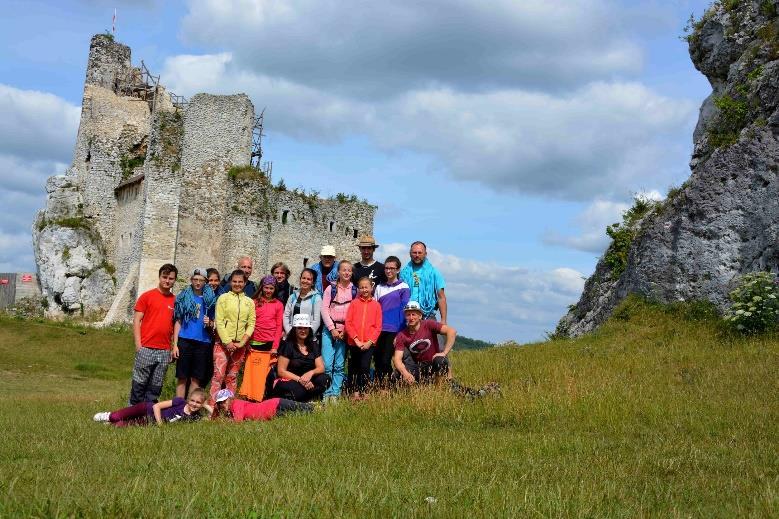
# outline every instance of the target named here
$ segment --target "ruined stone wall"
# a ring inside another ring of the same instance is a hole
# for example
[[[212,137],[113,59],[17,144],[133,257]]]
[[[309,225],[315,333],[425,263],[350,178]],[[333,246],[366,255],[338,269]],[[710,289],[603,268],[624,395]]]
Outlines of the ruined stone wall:
[[[292,271],[292,279],[296,280],[303,268],[304,259],[308,258],[308,266],[319,261],[319,253],[323,245],[327,244],[335,246],[338,258],[353,261],[360,257],[355,245],[362,234],[372,234],[376,207],[363,202],[355,201],[341,202],[329,199],[313,199],[288,191],[273,191],[276,199],[274,217],[271,221],[271,235],[265,272],[269,271],[271,265],[277,261],[285,261]]]
[[[155,113],[150,133],[149,147],[144,167],[144,196],[145,202],[142,223],[142,232],[138,261],[139,267],[138,294],[157,285],[159,267],[163,264],[175,262],[179,213],[180,189],[182,178],[180,162],[183,127],[182,113],[174,109],[167,110],[159,106]]]
[[[89,55],[86,74],[85,85],[91,85],[98,86],[115,92],[124,78],[126,78],[132,68],[131,61],[131,49],[127,46],[117,42],[109,35],[100,34],[93,37],[90,43]]]
[[[231,166],[244,166],[250,163],[254,107],[246,95],[218,96],[199,93],[191,99],[184,116],[184,127],[181,158],[182,183],[181,187],[176,262],[180,270],[185,271],[197,266],[217,266],[222,272],[236,264],[231,250],[226,247],[232,240],[228,224],[230,207],[246,201],[238,195],[231,196],[229,183],[228,170]]]
[[[115,195],[117,206],[115,215],[114,250],[114,257],[113,264],[116,278],[123,281],[130,271],[140,261],[140,245],[143,232],[143,220],[145,189],[143,175],[137,175],[116,189]]]

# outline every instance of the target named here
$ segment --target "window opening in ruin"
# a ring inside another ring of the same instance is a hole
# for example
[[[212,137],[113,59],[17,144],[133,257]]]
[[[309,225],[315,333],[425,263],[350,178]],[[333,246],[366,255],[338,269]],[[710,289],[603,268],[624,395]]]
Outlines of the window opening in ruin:
[[[305,257],[303,259],[303,267],[304,269],[308,266],[307,265],[309,258]]]
[[[353,238],[358,238],[358,230],[355,228],[353,232]]]
[[[287,210],[283,210],[282,213],[282,224],[287,224],[288,219],[288,215],[289,211]]]
[[[349,229],[347,226],[345,229],[345,236],[347,236],[348,238],[349,233]]]
[[[334,227],[334,223],[332,220],[329,224],[329,231],[332,232],[333,232]]]

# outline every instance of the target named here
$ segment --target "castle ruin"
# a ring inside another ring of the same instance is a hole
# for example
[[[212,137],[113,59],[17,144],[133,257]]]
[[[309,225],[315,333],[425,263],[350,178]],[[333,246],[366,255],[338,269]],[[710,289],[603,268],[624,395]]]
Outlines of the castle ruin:
[[[187,101],[168,92],[144,66],[133,67],[130,48],[113,40],[110,35],[96,35],[91,40],[80,122],[72,165],[64,174],[48,178],[46,208],[38,212],[33,228],[33,242],[40,285],[51,317],[76,312],[110,323],[129,319],[136,296],[157,284],[157,269],[164,263],[175,263],[184,284],[187,272],[196,266],[217,267],[222,274],[234,268],[239,255],[253,256],[258,277],[268,272],[273,261],[283,261],[291,267],[293,280],[306,264],[316,263],[321,245],[333,244],[339,257],[355,257],[357,238],[372,233],[376,207],[345,194],[329,199],[272,184],[269,172],[258,165],[255,107],[245,94],[221,96],[199,93]]]

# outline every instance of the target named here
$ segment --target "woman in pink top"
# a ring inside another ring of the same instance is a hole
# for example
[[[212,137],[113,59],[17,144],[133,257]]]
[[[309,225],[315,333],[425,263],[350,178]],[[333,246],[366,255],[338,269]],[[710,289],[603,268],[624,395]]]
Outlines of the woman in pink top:
[[[321,351],[325,367],[325,372],[333,381],[322,397],[326,399],[334,399],[339,397],[345,376],[344,371],[346,352],[346,342],[344,334],[344,329],[347,312],[350,304],[356,294],[356,290],[351,282],[353,267],[351,263],[345,260],[340,262],[338,269],[338,281],[324,290],[321,314],[325,329],[323,330]]]
[[[281,302],[274,297],[276,288],[276,281],[274,277],[269,275],[264,277],[261,281],[261,288],[253,296],[256,317],[254,331],[249,343],[250,347],[248,357],[246,361],[243,380],[239,394],[250,400],[262,401],[265,395],[266,381],[272,364],[275,363],[280,340],[282,335],[282,327],[284,308]]]

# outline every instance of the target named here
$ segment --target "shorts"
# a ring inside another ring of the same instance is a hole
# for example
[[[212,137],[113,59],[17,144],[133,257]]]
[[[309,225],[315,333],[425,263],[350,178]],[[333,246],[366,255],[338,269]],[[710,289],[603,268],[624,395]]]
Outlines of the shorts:
[[[179,353],[179,357],[176,362],[176,379],[192,378],[197,379],[203,387],[210,380],[211,372],[212,343],[208,342],[197,341],[180,337],[178,341]]]

